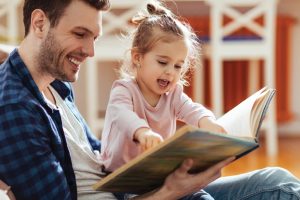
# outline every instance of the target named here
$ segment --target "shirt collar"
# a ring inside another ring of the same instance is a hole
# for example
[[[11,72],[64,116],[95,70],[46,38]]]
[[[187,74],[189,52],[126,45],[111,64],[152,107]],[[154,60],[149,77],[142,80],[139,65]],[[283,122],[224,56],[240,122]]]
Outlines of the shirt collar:
[[[50,84],[52,86],[61,97],[64,101],[65,99],[66,98],[71,95],[71,88],[70,83],[61,81],[56,79]]]

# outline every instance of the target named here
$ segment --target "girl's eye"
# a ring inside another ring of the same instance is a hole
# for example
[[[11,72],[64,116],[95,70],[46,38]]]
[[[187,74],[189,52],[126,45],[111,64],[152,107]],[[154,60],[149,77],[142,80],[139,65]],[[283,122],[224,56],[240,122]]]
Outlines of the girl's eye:
[[[161,61],[157,61],[161,64],[164,65],[166,65],[166,63]]]
[[[181,66],[175,66],[175,68],[180,69],[181,69]]]

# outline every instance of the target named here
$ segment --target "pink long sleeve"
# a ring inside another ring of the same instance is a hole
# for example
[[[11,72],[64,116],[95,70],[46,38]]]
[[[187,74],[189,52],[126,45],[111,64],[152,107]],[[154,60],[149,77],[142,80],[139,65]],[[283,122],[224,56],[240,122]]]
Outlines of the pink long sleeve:
[[[186,123],[193,126],[198,127],[198,122],[201,118],[206,116],[215,118],[214,114],[209,110],[204,107],[203,105],[196,103],[195,103],[184,93],[182,91],[182,85],[178,85],[178,92],[180,92],[181,90],[181,95],[177,94],[178,98],[174,98],[174,103],[175,107],[174,107],[177,119]]]
[[[153,131],[160,134],[165,139],[173,135],[176,129],[176,121],[177,119],[185,122],[193,126],[198,126],[198,122],[202,117],[207,116],[215,117],[214,116],[211,111],[208,110],[200,104],[193,103],[191,99],[184,94],[182,85],[178,84],[168,93],[162,95],[156,107],[153,107],[148,104],[141,93],[137,84],[134,78],[127,77],[126,79],[116,81],[111,90],[110,100],[106,111],[105,124],[102,136],[101,154],[100,158],[103,162],[106,171],[112,172],[142,153],[142,151],[139,144],[133,141],[133,135],[138,128],[147,127]]]

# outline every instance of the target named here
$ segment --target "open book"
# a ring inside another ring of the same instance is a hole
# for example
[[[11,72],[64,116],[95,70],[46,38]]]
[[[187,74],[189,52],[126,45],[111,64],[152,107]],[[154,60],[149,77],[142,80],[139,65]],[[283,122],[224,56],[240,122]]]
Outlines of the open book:
[[[200,129],[191,127],[187,125],[178,130],[173,136],[167,139],[162,143],[147,151],[135,158],[112,173],[97,183],[92,186],[94,190],[135,194],[142,194],[153,190],[163,185],[165,178],[173,171],[180,166],[184,159],[191,158],[194,160],[194,164],[188,173],[198,173],[205,170],[211,166],[231,156],[236,156],[237,159],[246,154],[259,147],[257,140],[258,133],[269,104],[276,90],[264,88],[251,96],[233,109],[217,120],[225,129],[229,135],[210,132]]]

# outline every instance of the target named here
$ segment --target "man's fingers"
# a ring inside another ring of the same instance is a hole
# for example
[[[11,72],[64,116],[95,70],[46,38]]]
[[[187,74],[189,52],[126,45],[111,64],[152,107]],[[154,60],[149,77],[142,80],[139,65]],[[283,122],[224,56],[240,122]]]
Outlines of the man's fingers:
[[[218,165],[222,166],[221,169],[227,165],[229,164],[237,158],[234,156],[232,156],[224,160],[217,164]]]
[[[221,175],[220,172],[221,174],[221,169],[230,163],[236,158],[234,157],[230,157],[216,164],[205,171],[203,173],[205,179],[209,180],[213,178],[215,177],[213,176],[217,176],[217,178]],[[212,179],[211,181],[213,181]]]
[[[186,174],[188,170],[192,167],[193,163],[193,160],[191,159],[186,159],[176,171],[183,174]]]
[[[221,169],[227,165],[228,164],[232,162],[235,158],[236,157],[230,157],[218,163],[206,170],[205,171],[193,176],[192,178],[197,182],[198,180],[202,180],[201,187],[202,188],[206,186],[207,185],[220,177],[221,177]]]
[[[216,164],[207,170],[211,170],[212,172],[214,171],[216,172],[220,170],[227,165],[232,162],[235,158],[234,156],[230,157]]]

